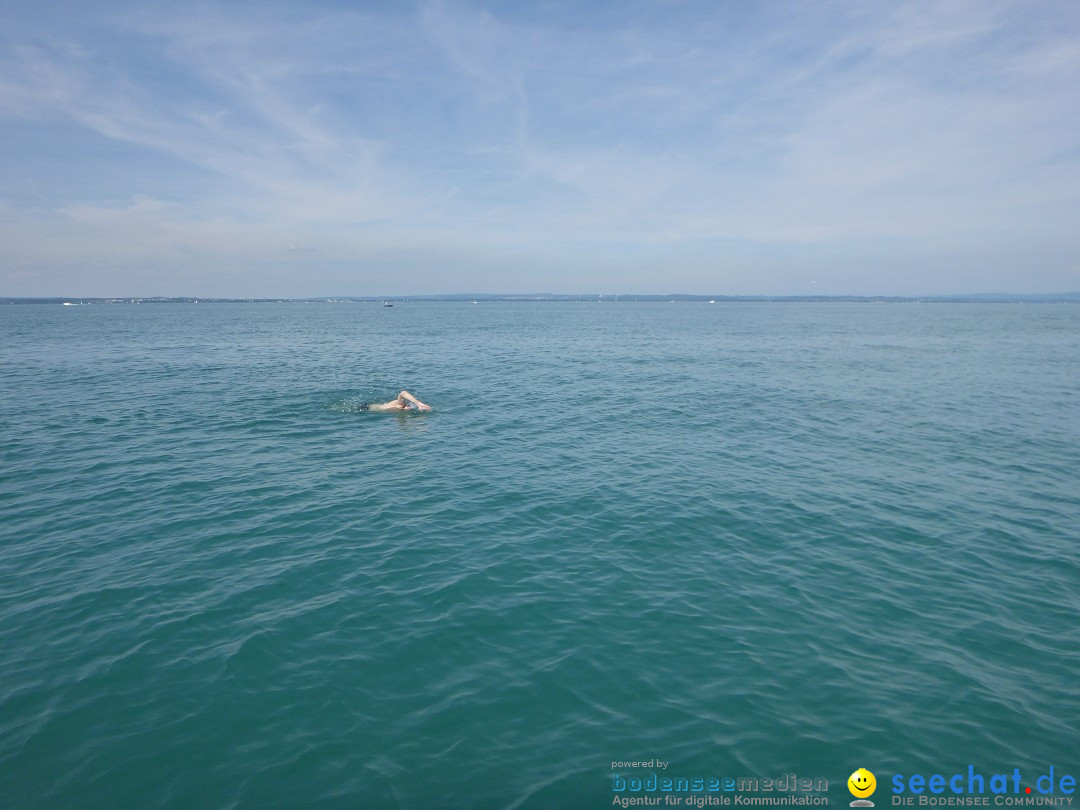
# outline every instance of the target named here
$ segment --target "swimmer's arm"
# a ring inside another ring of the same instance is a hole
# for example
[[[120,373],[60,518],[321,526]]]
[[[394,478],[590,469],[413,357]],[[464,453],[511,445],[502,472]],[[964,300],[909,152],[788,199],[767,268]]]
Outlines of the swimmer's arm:
[[[431,410],[431,406],[427,405],[416,398],[407,391],[403,390],[398,396],[399,401],[402,400],[407,400],[413,403],[415,403],[420,410]]]

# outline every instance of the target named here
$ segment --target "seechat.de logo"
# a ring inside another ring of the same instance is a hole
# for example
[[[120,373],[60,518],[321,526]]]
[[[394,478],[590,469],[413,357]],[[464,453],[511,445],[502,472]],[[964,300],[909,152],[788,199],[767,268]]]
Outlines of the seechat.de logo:
[[[864,768],[860,768],[852,773],[847,782],[848,788],[851,793],[857,800],[850,802],[850,807],[874,807],[874,803],[867,799],[873,794],[877,787],[876,779],[873,773]]]

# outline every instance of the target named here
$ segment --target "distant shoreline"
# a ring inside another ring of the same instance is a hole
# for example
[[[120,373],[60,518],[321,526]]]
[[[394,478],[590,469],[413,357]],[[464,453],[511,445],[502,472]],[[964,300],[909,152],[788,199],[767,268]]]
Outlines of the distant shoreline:
[[[183,296],[65,297],[0,297],[0,305],[46,304],[57,305],[126,304],[301,303],[398,303],[527,302],[625,303],[630,302],[737,303],[1080,303],[1080,292],[1049,294],[990,294],[903,296],[809,295],[772,296],[762,295],[695,295],[681,294],[659,295],[608,294],[580,295],[542,294],[507,295],[489,294],[404,295],[400,296],[325,296],[294,298],[226,298]]]

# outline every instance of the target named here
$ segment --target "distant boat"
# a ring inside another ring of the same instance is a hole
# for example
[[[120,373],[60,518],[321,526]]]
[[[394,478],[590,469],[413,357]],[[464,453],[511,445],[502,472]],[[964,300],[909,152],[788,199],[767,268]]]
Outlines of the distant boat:
[[[395,304],[385,301],[384,300],[383,306],[386,307],[393,307],[394,305]]]

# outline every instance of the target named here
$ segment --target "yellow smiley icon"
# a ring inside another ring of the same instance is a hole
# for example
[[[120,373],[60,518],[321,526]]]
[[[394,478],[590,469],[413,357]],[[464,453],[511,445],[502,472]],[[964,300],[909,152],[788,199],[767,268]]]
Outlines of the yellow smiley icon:
[[[852,773],[847,782],[849,790],[856,798],[866,798],[873,794],[876,788],[876,779],[874,774],[864,768],[860,768]]]

